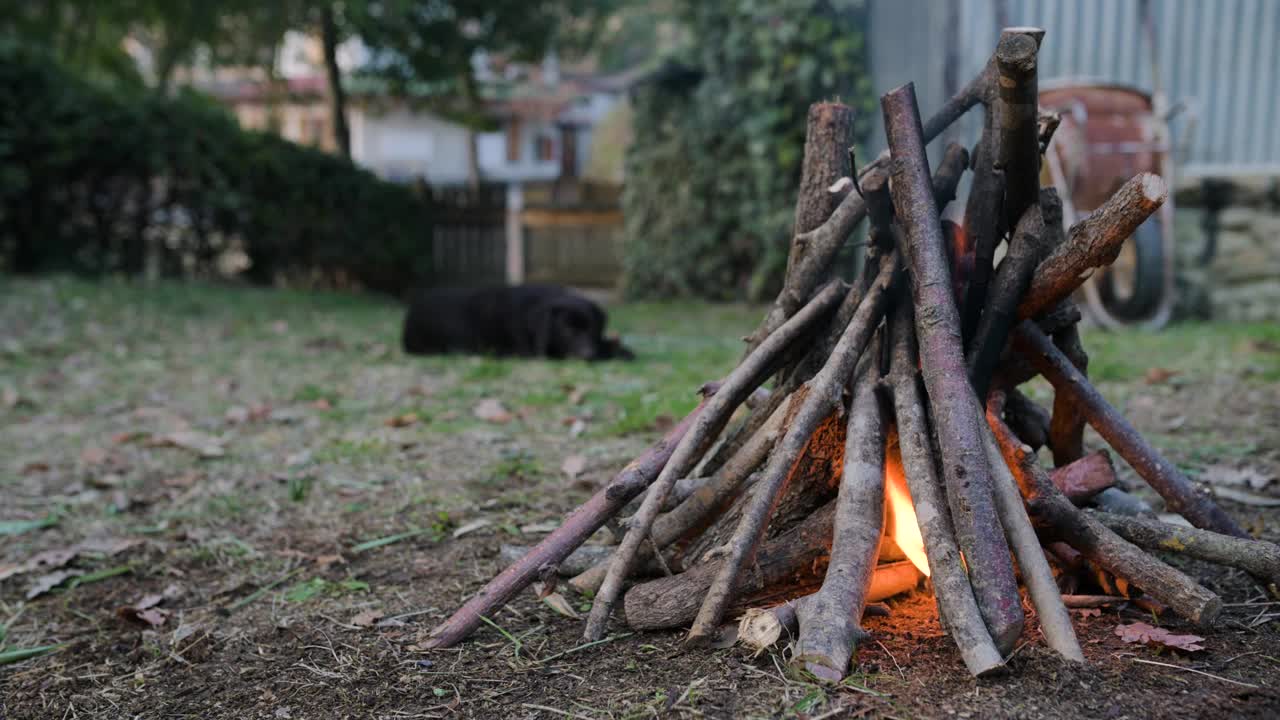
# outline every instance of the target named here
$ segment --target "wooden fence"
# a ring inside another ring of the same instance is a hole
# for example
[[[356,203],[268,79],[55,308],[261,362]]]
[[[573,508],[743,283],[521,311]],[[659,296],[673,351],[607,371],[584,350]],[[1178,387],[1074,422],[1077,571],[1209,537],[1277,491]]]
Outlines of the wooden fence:
[[[477,191],[461,188],[434,189],[433,196],[440,209],[432,240],[433,284],[463,285],[534,282],[601,288],[615,286],[621,274],[622,240],[622,219],[619,186],[577,182],[560,181],[509,186],[485,186]]]

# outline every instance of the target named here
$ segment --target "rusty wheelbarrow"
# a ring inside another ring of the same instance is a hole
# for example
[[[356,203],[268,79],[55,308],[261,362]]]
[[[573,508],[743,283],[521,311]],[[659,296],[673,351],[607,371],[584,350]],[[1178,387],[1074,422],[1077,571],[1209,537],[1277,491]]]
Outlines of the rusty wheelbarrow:
[[[1061,122],[1042,163],[1042,184],[1056,186],[1064,202],[1064,222],[1068,225],[1095,209],[1123,183],[1139,172],[1153,172],[1172,182],[1173,163],[1167,119],[1161,96],[1123,85],[1075,80],[1042,83],[1039,99],[1041,109],[1060,114]],[[1174,299],[1174,255],[1173,196],[1125,243],[1115,264],[1096,273],[1082,288],[1086,313],[1102,326],[1112,328],[1140,326],[1156,329],[1168,323]]]

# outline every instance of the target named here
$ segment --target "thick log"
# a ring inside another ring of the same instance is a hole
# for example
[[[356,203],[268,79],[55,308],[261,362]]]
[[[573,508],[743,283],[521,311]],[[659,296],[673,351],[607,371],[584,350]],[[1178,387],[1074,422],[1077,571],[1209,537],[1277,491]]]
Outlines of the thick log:
[[[759,603],[761,596],[788,599],[803,595],[820,584],[830,553],[835,507],[833,500],[819,509],[788,532],[763,544],[747,571],[739,576],[734,588],[734,601],[741,603]],[[719,559],[696,565],[679,574],[634,585],[625,595],[623,611],[627,625],[634,629],[656,629],[685,626],[695,618],[704,596],[720,573],[727,560]]]
[[[995,55],[997,75],[994,95],[993,122],[996,133],[995,166],[1004,172],[1006,181],[1004,208],[1004,227],[1014,228],[1029,208],[1038,203],[1039,177],[1039,144],[1037,58],[1039,43],[1032,37],[1024,34],[1006,33],[1000,38]]]
[[[1051,473],[1051,481],[1072,503],[1078,506],[1085,504],[1100,492],[1114,486],[1117,480],[1114,468],[1109,453],[1103,449],[1088,454],[1070,463],[1053,469]]]
[[[1087,421],[1081,409],[1072,399],[1070,394],[1055,392],[1053,408],[1049,430],[1048,444],[1053,454],[1055,465],[1063,466],[1084,456],[1083,432]],[[1053,335],[1054,342],[1081,375],[1087,378],[1089,357],[1083,347],[1077,326],[1073,324]]]
[[[868,356],[861,363],[861,375],[856,381],[849,417],[843,476],[836,502],[832,548],[829,565],[821,588],[797,608],[799,620],[799,640],[792,661],[823,681],[838,682],[845,676],[851,658],[866,635],[859,624],[877,560],[884,528],[885,468],[885,420],[876,390],[879,374]]]
[[[1167,195],[1166,183],[1158,176],[1150,173],[1141,173],[1128,181],[1100,207],[1088,216],[1071,227],[1067,240],[1039,265],[1031,285],[1018,308],[1018,316],[1025,319],[1035,317],[1070,296],[1091,274],[1093,269],[1109,264],[1115,260],[1124,242],[1164,201]]]
[[[893,318],[893,350],[891,370],[895,418],[904,473],[924,542],[939,612],[945,619],[945,626],[955,642],[968,669],[974,677],[988,674],[1003,666],[1002,658],[986,628],[963,565],[951,522],[944,490],[938,478],[925,405],[921,393],[911,308],[908,302],[899,302]]]
[[[569,514],[561,525],[531,550],[493,579],[444,622],[435,628],[426,642],[428,648],[449,647],[461,641],[482,623],[481,618],[490,614],[540,577],[551,572],[588,538],[654,481],[701,412],[706,408],[718,386],[709,384],[699,405],[675,426],[657,443],[650,447],[618,473],[610,483]]]
[[[853,227],[861,219],[856,211],[842,214],[839,225],[844,227],[843,233],[833,225],[830,232],[823,233],[819,230],[834,219],[837,210],[846,204],[829,189],[839,178],[851,175],[848,149],[854,142],[853,133],[854,111],[847,106],[839,103],[821,102],[810,105],[798,200],[796,206],[793,236],[782,291],[762,323],[748,338],[744,358],[806,302],[811,292],[826,278],[831,261]]]
[[[974,258],[967,284],[960,322],[961,337],[970,342],[975,335],[988,292],[996,249],[1002,236],[1003,212],[1006,178],[1002,169],[995,166],[993,155],[993,122],[989,108],[984,117],[984,132],[973,153],[973,178],[966,203],[963,230],[966,241],[974,247]]]
[[[922,372],[937,435],[956,533],[970,571],[974,594],[996,647],[1010,652],[1023,626],[1023,615],[1008,548],[996,514],[991,477],[981,445],[980,427],[972,408],[976,398],[967,376],[961,344],[959,314],[952,295],[937,207],[931,195],[924,144],[913,85],[908,84],[882,96],[886,132],[891,152],[894,204],[903,233],[903,255],[908,259]]]
[[[1025,509],[1016,481],[1009,470],[991,433],[983,432],[983,441],[988,463],[992,470],[996,502],[1001,522],[1040,622],[1041,630],[1049,646],[1065,658],[1075,662],[1084,662],[1083,652],[1075,635],[1068,612],[1063,603],[1052,571]],[[973,411],[980,422],[985,420],[983,407],[974,401]]]
[[[617,550],[593,604],[585,632],[587,639],[594,641],[603,637],[611,611],[632,568],[641,545],[649,537],[651,528],[674,482],[687,474],[722,429],[735,409],[769,376],[776,359],[812,326],[833,309],[845,290],[841,283],[833,282],[815,296],[808,304],[774,332],[728,375],[671,454],[670,459],[654,481]]]
[[[752,557],[778,501],[815,429],[842,402],[842,392],[871,337],[884,315],[889,290],[897,277],[900,265],[895,256],[882,264],[880,273],[860,305],[844,334],[821,371],[801,388],[807,389],[796,414],[787,427],[760,479],[753,489],[750,502],[728,544],[726,561],[706,597],[687,638],[689,642],[702,643],[712,638],[727,608],[739,574]]]
[[[1104,525],[1133,544],[1146,549],[1172,552],[1214,563],[1244,570],[1274,586],[1280,583],[1280,547],[1271,542],[1234,537],[1210,531],[1174,525],[1153,520],[1096,512],[1095,517]]]
[[[987,417],[1002,454],[1027,500],[1028,509],[1037,523],[1047,527],[1054,537],[1066,542],[1103,569],[1139,587],[1146,593],[1192,622],[1206,624],[1215,619],[1222,607],[1221,599],[1189,577],[1128,542],[1073,505],[1053,485],[1028,446],[1022,445],[995,412],[988,412]]]
[[[1017,389],[1008,390],[1004,419],[1017,435],[1021,441],[1037,450],[1047,445],[1051,417],[1048,411]]]
[[[1013,325],[1016,323],[1016,306],[1030,283],[1036,267],[1046,254],[1044,225],[1040,202],[1029,206],[1018,223],[1009,244],[1009,250],[996,272],[987,297],[987,301],[971,344],[968,359],[969,376],[978,398],[985,398],[991,381]]]
[[[1157,452],[1125,418],[1122,414],[1109,404],[1056,346],[1032,322],[1024,321],[1018,327],[1014,338],[1015,346],[1054,387],[1056,393],[1065,394],[1085,416],[1089,423],[1134,470],[1164,498],[1169,510],[1180,514],[1198,527],[1238,537],[1247,537],[1243,530],[1205,493],[1200,492],[1184,474]]]
[[[767,608],[749,608],[742,616],[739,622],[739,642],[754,649],[759,650],[772,646],[784,638],[795,638],[798,634],[800,625],[798,610],[811,596],[805,596]],[[875,567],[866,595],[868,604],[864,606],[862,617],[884,616],[888,611],[884,606],[871,604],[911,590],[917,586],[922,576],[912,563],[905,561],[879,564]]]

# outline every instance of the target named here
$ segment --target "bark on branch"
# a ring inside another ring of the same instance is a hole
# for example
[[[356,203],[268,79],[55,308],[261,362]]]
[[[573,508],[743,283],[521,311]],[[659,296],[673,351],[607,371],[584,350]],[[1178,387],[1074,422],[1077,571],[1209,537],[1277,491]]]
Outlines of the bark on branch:
[[[1091,425],[1134,470],[1164,498],[1170,511],[1181,514],[1198,527],[1238,537],[1248,536],[1206,493],[1200,492],[1184,474],[1157,452],[1123,416],[1111,406],[1042,331],[1029,321],[1023,321],[1016,330],[1014,341],[1016,347],[1054,387],[1055,392],[1067,395]]]
[[[989,674],[1003,666],[1003,661],[986,628],[963,565],[951,522],[944,491],[938,478],[925,405],[920,390],[911,304],[900,301],[893,319],[893,348],[891,374],[896,422],[904,473],[924,542],[938,608],[967,668],[975,677]]]
[[[772,334],[745,360],[726,377],[719,390],[697,416],[691,429],[680,441],[662,471],[652,485],[618,548],[592,607],[585,632],[586,639],[594,641],[603,637],[611,611],[633,566],[641,544],[649,538],[651,528],[673,483],[689,471],[723,427],[735,409],[767,378],[777,357],[784,352],[815,323],[833,309],[845,290],[841,283],[832,282],[803,309]]]
[[[1189,577],[1129,543],[1070,503],[1053,485],[1029,448],[1021,444],[998,416],[998,410],[987,414],[988,421],[1008,466],[1017,480],[1033,517],[1040,523],[1048,527],[1053,536],[1066,542],[1102,568],[1129,581],[1181,616],[1195,623],[1210,623],[1222,608],[1221,600]]]
[[[727,608],[739,574],[753,555],[781,494],[814,430],[842,400],[841,394],[857,362],[884,314],[888,291],[898,273],[899,265],[895,254],[883,263],[879,274],[822,370],[801,389],[806,389],[800,407],[774,451],[760,479],[754,486],[750,502],[730,540],[726,561],[708,592],[687,639],[695,644],[712,638]]]
[[[1131,543],[1147,549],[1169,551],[1214,563],[1244,570],[1274,586],[1280,583],[1280,546],[1270,542],[1235,537],[1210,531],[1178,526],[1153,520],[1096,512],[1095,517],[1103,524]]]
[[[822,680],[838,682],[844,677],[858,644],[866,635],[859,624],[879,552],[884,526],[885,424],[880,401],[875,391],[880,377],[873,364],[864,360],[861,375],[856,381],[849,417],[843,477],[837,498],[831,557],[821,589],[806,599],[797,609],[799,620],[799,641],[792,661]]]
[[[1018,307],[1018,318],[1036,317],[1073,293],[1091,274],[1093,269],[1114,262],[1123,243],[1164,201],[1167,195],[1166,184],[1158,175],[1141,173],[1128,181],[1100,207],[1070,229],[1067,241],[1057,248],[1037,269],[1033,282]]]
[[[980,427],[972,409],[976,399],[966,371],[961,343],[959,314],[953,296],[937,208],[931,193],[923,137],[912,83],[882,96],[886,133],[892,157],[893,196],[899,222],[903,230],[903,253],[908,262],[924,382],[937,434],[956,532],[970,570],[970,578],[983,618],[998,649],[1011,651],[1024,623],[1008,547],[996,514],[991,477],[981,445]]]

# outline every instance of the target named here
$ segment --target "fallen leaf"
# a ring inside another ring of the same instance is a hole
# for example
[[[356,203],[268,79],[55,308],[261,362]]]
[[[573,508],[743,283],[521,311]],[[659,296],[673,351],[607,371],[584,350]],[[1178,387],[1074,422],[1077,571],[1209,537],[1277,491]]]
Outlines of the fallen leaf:
[[[1148,385],[1154,385],[1163,384],[1180,373],[1177,371],[1159,367],[1153,367],[1148,370],[1143,378]]]
[[[552,532],[558,528],[559,524],[555,522],[544,522],[542,523],[537,523],[524,525],[519,528],[522,534],[543,534]]]
[[[317,565],[323,569],[333,564],[345,564],[344,558],[339,554],[331,554],[325,555],[316,556],[314,560]]]
[[[308,404],[312,409],[321,410],[328,410],[332,408],[331,402],[326,398],[320,398]]]
[[[503,424],[510,422],[514,417],[498,399],[492,398],[488,398],[480,400],[473,410],[474,417],[489,422]]]
[[[561,470],[567,475],[569,479],[575,479],[586,469],[587,461],[585,457],[579,454],[574,454],[566,457],[562,463]]]
[[[190,430],[180,430],[155,438],[151,443],[156,446],[170,446],[188,450],[196,453],[203,458],[213,458],[225,455],[225,449],[221,440],[216,437],[202,432]]]
[[[1228,465],[1216,464],[1205,467],[1202,476],[1207,482],[1216,485],[1223,485],[1244,486],[1249,489],[1259,490],[1267,486],[1274,480],[1273,476],[1264,473],[1253,467],[1238,468]]]
[[[88,481],[91,486],[100,489],[113,489],[121,487],[123,483],[123,477],[115,473],[107,473],[102,475],[90,477]]]
[[[452,537],[456,539],[460,538],[468,534],[491,524],[490,520],[481,518],[467,523],[459,527],[452,533]]]
[[[577,619],[581,616],[564,597],[563,595],[557,592],[553,592],[541,598],[546,605],[559,614],[572,619]]]
[[[164,600],[164,595],[156,593],[145,596],[131,606],[139,610],[145,610],[157,606]]]
[[[574,405],[579,405],[583,402],[585,395],[589,388],[585,387],[579,387],[569,386],[567,399],[569,404]]]
[[[387,426],[394,428],[401,428],[410,426],[416,424],[419,420],[419,416],[415,413],[412,412],[390,418],[383,423]]]
[[[229,424],[236,425],[248,422],[250,413],[249,409],[241,406],[233,406],[227,410],[224,416],[224,420]]]
[[[1083,608],[1079,609],[1076,609],[1077,614],[1083,617],[1096,617],[1100,616],[1102,611],[1101,608]]]
[[[60,585],[68,579],[84,574],[78,570],[60,570],[38,577],[35,581],[28,589],[25,596],[26,600],[31,600],[48,592]]]
[[[95,466],[104,464],[109,458],[108,452],[100,447],[90,446],[83,449],[80,455],[81,463],[87,466]]]
[[[1125,643],[1154,645],[1190,652],[1205,650],[1204,646],[1199,644],[1205,639],[1199,636],[1174,634],[1162,628],[1155,627],[1143,622],[1136,622],[1128,625],[1118,625],[1114,631]]]
[[[1218,487],[1214,489],[1214,493],[1217,497],[1222,498],[1248,505],[1260,507],[1273,507],[1280,506],[1280,498],[1265,496],[1227,487]]]
[[[186,488],[190,487],[203,477],[202,473],[192,471],[184,473],[180,475],[162,480],[162,484],[171,488]]]
[[[157,607],[146,608],[140,608],[136,606],[125,606],[117,609],[116,615],[126,621],[148,626],[155,627],[163,625],[169,616],[169,611]]]
[[[581,419],[575,418],[571,426],[570,427],[569,434],[571,438],[576,438],[585,432],[586,428],[586,423]]]
[[[38,473],[48,472],[52,467],[46,462],[40,461],[35,461],[26,464],[21,468],[20,472],[23,476]]]
[[[351,619],[349,624],[359,627],[372,627],[384,616],[383,612],[375,610],[366,610],[357,614]]]

